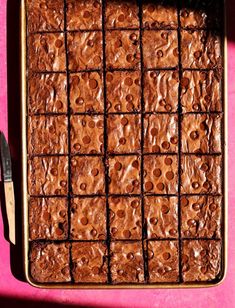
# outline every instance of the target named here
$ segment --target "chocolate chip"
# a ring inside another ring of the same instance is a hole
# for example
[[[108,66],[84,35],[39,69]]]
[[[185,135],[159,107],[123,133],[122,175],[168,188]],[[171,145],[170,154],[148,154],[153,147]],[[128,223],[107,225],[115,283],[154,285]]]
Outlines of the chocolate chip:
[[[88,220],[87,217],[82,217],[81,220],[81,224],[83,225],[87,225],[88,224]]]
[[[172,180],[174,177],[174,173],[172,171],[168,171],[167,173],[166,171],[166,177],[168,180]]]
[[[166,186],[162,183],[158,183],[157,185],[157,189],[161,191],[163,191],[165,187]]]
[[[167,110],[166,111],[170,112],[172,110],[172,106],[169,104],[167,104],[163,107]]]
[[[125,145],[126,143],[126,139],[123,137],[119,139],[119,142],[121,145]]]
[[[93,168],[95,169],[92,169],[91,173],[94,177],[98,175],[99,174],[99,170],[97,168]]]
[[[123,234],[125,238],[130,238],[131,236],[131,232],[129,230],[125,230],[124,229]]]
[[[128,124],[128,119],[125,117],[124,116],[121,120],[121,124],[124,126]]]
[[[126,96],[126,100],[129,102],[132,102],[134,98],[133,95],[129,94]]]
[[[139,168],[139,164],[138,160],[136,160],[132,162],[132,167],[138,169]]]
[[[173,144],[177,144],[178,142],[178,138],[179,137],[175,136],[170,138],[170,142]]]
[[[81,190],[85,191],[87,186],[85,183],[81,183],[80,188]]]
[[[124,83],[125,85],[130,86],[134,83],[133,82],[132,78],[128,77],[126,79],[125,77]]]
[[[156,170],[155,168],[153,172],[154,176],[159,177],[160,177],[162,173],[161,169],[157,168]]]
[[[160,151],[160,147],[158,145],[154,145],[152,148],[152,152],[159,153]]]
[[[202,53],[200,52],[202,51],[197,51],[193,53],[195,54],[194,55],[195,59],[199,59],[200,58]]]
[[[82,139],[83,143],[85,144],[89,144],[91,142],[91,138],[88,136],[84,136]]]
[[[201,209],[202,205],[198,203],[194,203],[192,206],[193,210],[197,211]]]
[[[170,165],[174,162],[173,161],[171,158],[167,157],[166,157],[164,161],[166,165]]]
[[[181,85],[183,88],[187,88],[188,87],[190,82],[189,78],[185,77],[184,76],[181,80]]]
[[[197,223],[194,219],[191,219],[187,221],[188,226],[191,227],[196,227]]]
[[[121,22],[122,22],[126,19],[125,18],[124,14],[120,14],[118,17],[118,21]]]
[[[87,46],[92,47],[94,46],[94,44],[93,40],[89,39],[87,42]]]
[[[201,166],[201,170],[205,172],[209,170],[209,165],[207,163],[203,163]]]
[[[117,215],[120,219],[121,218],[125,217],[125,212],[123,210],[119,210],[117,211]]]
[[[151,135],[153,136],[157,136],[158,135],[158,131],[157,128],[152,128],[151,131]]]
[[[56,168],[52,168],[51,171],[50,171],[53,176],[57,176],[58,174],[58,170]]]
[[[181,200],[181,206],[186,207],[189,203],[188,199],[186,197],[182,197]]]
[[[60,184],[62,187],[66,187],[67,185],[67,181],[64,180],[60,182]]]
[[[133,260],[134,258],[134,254],[130,252],[130,253],[127,254],[127,259],[129,260]]]
[[[113,79],[113,75],[110,73],[109,72],[106,76],[106,80],[109,82],[111,82]]]
[[[163,57],[163,51],[162,50],[158,50],[157,52],[157,56],[160,58]]]
[[[84,99],[82,97],[78,97],[75,102],[77,105],[82,105],[84,103]]]
[[[163,255],[162,255],[164,260],[169,260],[171,256],[169,252],[164,252]]]
[[[162,148],[165,149],[169,149],[170,147],[170,145],[168,141],[164,141],[162,144]]]
[[[114,168],[118,171],[120,171],[122,168],[122,164],[120,162],[116,162],[114,166]]]
[[[168,206],[166,205],[162,205],[161,210],[163,214],[167,214],[169,211],[170,210]]]
[[[138,38],[136,33],[132,33],[130,36],[130,38],[132,41],[136,41]]]
[[[153,189],[153,183],[149,181],[150,182],[146,182],[145,185],[146,192],[147,191],[149,191]]]
[[[199,138],[199,135],[198,131],[192,131],[190,134],[190,138],[193,140],[195,140]]]
[[[127,110],[129,111],[133,111],[134,110],[134,106],[133,103],[129,102],[126,106]]]
[[[199,184],[198,182],[194,182],[193,181],[192,186],[194,189],[198,189],[200,185]]]
[[[209,208],[212,212],[216,210],[217,209],[217,205],[215,203],[211,203],[209,206]]]
[[[192,108],[196,111],[199,111],[200,109],[200,105],[198,103],[194,103],[196,104],[193,104]]]
[[[73,148],[77,151],[79,151],[81,149],[81,145],[79,143],[75,143],[73,146]]]
[[[138,208],[140,204],[138,200],[134,200],[131,202],[131,206],[134,208]]]
[[[93,89],[97,88],[98,84],[98,82],[94,79],[90,79],[89,81],[89,85],[91,89]]]
[[[55,46],[58,48],[62,47],[63,43],[62,41],[58,39],[57,41],[56,39]]]
[[[91,14],[89,11],[85,11],[83,14],[83,16],[85,19],[90,18]]]
[[[155,217],[151,217],[150,219],[150,223],[153,225],[156,225],[158,221],[159,220]]]

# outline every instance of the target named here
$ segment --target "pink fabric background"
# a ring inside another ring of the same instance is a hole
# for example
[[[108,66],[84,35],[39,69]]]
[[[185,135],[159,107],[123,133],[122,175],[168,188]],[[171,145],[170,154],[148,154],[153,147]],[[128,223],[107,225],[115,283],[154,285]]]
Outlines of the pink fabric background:
[[[97,290],[42,290],[34,288],[25,283],[18,280],[12,275],[10,267],[10,247],[4,236],[2,219],[0,219],[0,303],[1,307],[5,307],[3,303],[9,302],[8,306],[13,307],[31,307],[31,303],[45,302],[44,308],[47,302],[52,304],[55,303],[63,305],[67,307],[77,306],[100,307],[164,307],[169,308],[186,307],[221,307],[226,308],[235,307],[235,298],[234,294],[235,286],[235,241],[234,237],[235,233],[235,194],[234,190],[235,182],[235,127],[234,123],[235,108],[233,108],[235,97],[235,39],[234,30],[232,30],[232,20],[234,17],[234,5],[233,0],[229,1],[228,20],[229,24],[228,29],[229,42],[228,47],[228,86],[229,108],[228,116],[229,130],[229,140],[228,144],[229,154],[229,199],[228,197],[229,209],[228,268],[226,277],[224,281],[220,286],[206,289],[172,290]],[[6,48],[6,0],[0,0],[0,103],[0,129],[7,134],[7,83]],[[14,297],[17,301],[11,301]]]

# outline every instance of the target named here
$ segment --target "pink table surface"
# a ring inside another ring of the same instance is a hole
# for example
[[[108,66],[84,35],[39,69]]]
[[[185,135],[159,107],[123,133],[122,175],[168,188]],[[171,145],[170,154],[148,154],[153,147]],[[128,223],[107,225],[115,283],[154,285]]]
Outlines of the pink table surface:
[[[229,215],[228,264],[228,268],[226,277],[222,284],[216,287],[201,289],[174,290],[166,289],[162,290],[158,289],[148,290],[53,290],[37,289],[32,287],[26,283],[18,280],[12,275],[10,265],[10,246],[4,237],[4,231],[2,219],[0,219],[0,304],[2,308],[7,305],[11,307],[30,307],[33,305],[38,307],[40,302],[43,302],[44,307],[48,306],[61,305],[68,307],[76,306],[97,307],[172,307],[207,307],[211,308],[216,307],[226,308],[235,307],[235,298],[234,294],[235,286],[235,241],[234,237],[235,233],[235,193],[233,189],[235,184],[235,127],[234,122],[235,108],[233,108],[235,97],[235,32],[233,29],[232,21],[235,15],[235,5],[232,0],[228,2],[228,37],[229,41],[228,46],[228,98],[229,110],[228,114],[229,136],[228,148],[229,152],[229,187],[228,191]],[[0,109],[0,129],[7,134],[7,72],[6,49],[6,0],[0,0]]]

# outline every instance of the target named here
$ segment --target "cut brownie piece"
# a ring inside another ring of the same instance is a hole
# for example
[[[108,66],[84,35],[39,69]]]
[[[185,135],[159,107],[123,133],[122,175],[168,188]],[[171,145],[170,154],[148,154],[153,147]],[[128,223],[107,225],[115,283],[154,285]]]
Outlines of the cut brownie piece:
[[[149,282],[178,282],[179,278],[179,256],[178,241],[148,241],[148,260],[149,278]]]
[[[71,160],[71,181],[72,189],[74,194],[82,195],[95,194],[100,194],[104,193],[104,165],[101,157],[73,157]]]
[[[71,123],[71,128],[70,132],[71,140],[71,153],[79,153],[94,154],[103,152],[103,146],[104,138],[103,134],[104,130],[104,117],[95,115],[92,116],[72,115],[70,119]]]
[[[221,52],[221,40],[219,35],[214,31],[207,31],[199,30],[191,31],[181,30],[181,37],[182,40],[181,45],[181,59],[183,68],[196,68],[201,69],[221,67],[222,63]]]
[[[46,243],[34,242],[31,244],[29,257],[30,259],[30,272],[33,279],[38,282],[43,283],[50,282],[48,283],[55,282],[67,282],[71,281],[69,263],[69,243]]]
[[[139,35],[139,31],[132,31],[122,30],[124,31],[116,30],[111,31],[106,31],[106,60],[107,68],[110,69],[132,68],[132,69],[140,67],[140,54]]]
[[[102,76],[100,72],[83,72],[85,73],[70,74],[70,103],[72,112],[77,112],[81,113],[88,112],[86,113],[99,112],[104,112],[103,89],[103,80]]]
[[[101,0],[79,0],[81,1],[73,0],[67,0],[67,29],[70,30],[88,30],[93,29],[97,30],[102,28],[102,23],[101,19],[102,13]]]
[[[104,243],[100,242],[79,242],[77,243],[72,243],[72,258],[73,266],[72,273],[74,281],[78,283],[107,283],[107,249]]]
[[[191,238],[191,237],[196,238],[204,237],[209,238],[220,238],[221,230],[221,210],[222,202],[221,197],[207,196],[182,196],[181,199],[181,233],[182,237]]]
[[[64,46],[64,33],[45,33],[43,34],[33,34],[29,35],[28,40],[28,57],[29,69],[33,71],[65,71],[66,69],[65,44]]]
[[[67,195],[68,191],[68,182],[67,184],[68,176],[68,157],[63,157],[50,156],[46,157],[34,157],[28,161],[28,193],[31,195]]]
[[[138,15],[139,11],[138,7],[137,2],[136,0],[122,1],[118,0],[120,1],[107,0],[106,3],[106,26],[108,29],[117,28],[138,28],[139,26],[139,19]]]
[[[66,198],[29,198],[29,234],[30,240],[46,239],[51,240],[63,240],[67,238],[68,234],[68,207]]]
[[[144,64],[145,68],[174,68],[178,66],[178,45],[177,30],[160,30],[156,31],[152,30],[145,30],[143,33],[143,39],[142,37],[143,45],[143,56]]]
[[[131,155],[132,156],[120,156],[110,157],[108,161],[109,169],[109,193],[114,194],[127,194],[131,193],[136,194],[140,193],[140,157]]]
[[[182,171],[181,174],[181,192],[189,194],[191,193],[195,194],[202,193],[209,193],[216,194],[221,193],[221,184],[222,186],[221,179],[221,156],[202,155],[204,156],[194,155],[188,156],[184,155],[181,160]]]
[[[104,240],[106,237],[106,205],[104,197],[95,197],[93,198],[73,198],[71,208],[71,238],[79,240]]]
[[[221,260],[221,242],[213,240],[183,240],[182,257],[182,263],[183,281],[186,282],[207,281],[211,281],[219,277],[220,272]]]
[[[178,164],[176,155],[160,155],[162,156],[154,155],[144,156],[144,188],[146,193],[169,194],[173,194],[177,193],[178,185]]]
[[[92,31],[90,32],[76,32],[68,33],[68,50],[69,66],[69,70],[75,71],[79,70],[94,69],[101,69],[102,65],[102,32],[98,31]]]
[[[41,154],[66,154],[68,151],[68,120],[66,115],[50,116],[39,115],[35,116],[28,117],[28,153],[36,155]]]
[[[27,26],[29,32],[50,31],[64,31],[64,0],[26,0],[27,10]]]
[[[140,80],[140,72],[136,71],[130,72],[121,72],[118,71],[114,72],[110,72],[106,75],[107,87],[107,102],[108,100],[107,107],[109,112],[131,112],[140,110],[141,93]]]
[[[179,77],[179,73],[176,71],[149,71],[144,74],[144,92],[145,112],[176,112],[178,107],[178,99]]]
[[[222,77],[220,71],[184,71],[182,76],[181,83],[182,88],[181,95],[181,103],[183,112],[197,112],[218,111],[222,111],[222,104],[221,81]]]
[[[144,152],[148,152],[150,153],[157,152],[155,153],[163,152],[174,153],[178,151],[178,116],[176,115],[159,114],[155,115],[156,114],[150,114],[152,115],[147,114],[144,118]]]
[[[112,281],[114,284],[123,283],[143,283],[145,279],[144,278],[144,262],[143,257],[142,242],[120,242],[112,242],[110,246],[111,254],[111,258],[110,263],[111,269]]]
[[[178,25],[177,6],[177,5],[175,0],[162,0],[158,1],[148,0],[144,0],[143,3],[143,24],[145,28],[150,28],[165,29],[163,28],[172,29],[177,29]]]
[[[107,123],[108,143],[108,151],[112,153],[132,153],[140,151],[141,127],[140,129],[141,122],[140,115],[129,115],[109,115]]]
[[[142,226],[141,205],[140,198],[120,197],[110,197],[109,200],[110,229],[111,237],[114,239],[137,239],[135,240],[141,239],[142,235]]]
[[[148,196],[150,197],[145,197],[144,202],[145,202],[144,206],[145,220],[147,227],[147,235],[149,239],[160,238],[176,238],[178,235],[178,197],[162,197]]]

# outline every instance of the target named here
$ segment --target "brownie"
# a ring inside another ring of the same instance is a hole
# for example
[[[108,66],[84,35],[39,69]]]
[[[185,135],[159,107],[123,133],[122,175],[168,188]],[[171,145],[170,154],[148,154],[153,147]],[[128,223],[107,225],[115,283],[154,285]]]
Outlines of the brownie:
[[[182,75],[181,84],[181,103],[183,112],[205,112],[212,111],[210,112],[222,111],[221,78],[221,73],[218,71],[214,71],[184,71]]]
[[[156,31],[152,30],[144,30],[142,39],[143,47],[143,61],[145,68],[162,68],[160,69],[169,68],[174,68],[178,66],[178,62],[179,58],[178,53],[178,49],[177,30],[160,30]]]
[[[107,99],[107,106],[108,112],[127,112],[140,111],[141,96],[140,77],[140,71],[127,71],[129,72],[121,71],[111,72],[107,73],[106,77],[107,89],[106,93]]]
[[[78,242],[76,243],[72,243],[72,258],[73,266],[72,273],[74,281],[78,283],[103,283],[107,282],[107,249],[103,242]]]
[[[87,156],[83,157],[73,157],[71,160],[71,182],[73,194],[82,195],[87,195],[100,194],[104,193],[104,165],[101,157],[90,157]]]
[[[67,30],[89,30],[93,29],[97,30],[102,28],[101,14],[102,8],[101,4],[101,0],[67,0],[66,2],[67,8],[67,12],[66,16],[67,20]]]
[[[110,31],[106,31],[106,61],[107,69],[134,69],[140,67],[140,54],[139,35],[139,31],[123,30],[114,30]]]
[[[27,26],[29,32],[34,32],[45,31],[43,32],[52,31],[64,31],[64,0],[26,0],[27,12]]]
[[[136,194],[140,193],[140,157],[133,155],[128,156],[118,156],[110,157],[108,161],[109,171],[109,193],[112,194],[132,194],[130,193]]]
[[[222,187],[221,178],[222,175],[221,170],[221,156],[203,155],[204,156],[194,155],[189,155],[191,156],[183,155],[181,161],[182,170],[181,175],[181,193],[193,194],[204,193],[209,193],[214,194],[221,193],[221,185]]]
[[[144,0],[142,5],[143,9],[143,24],[145,28],[150,29],[148,28],[163,29],[165,28],[170,29],[177,29],[178,25],[177,5],[175,0],[160,0],[156,1],[152,0]]]
[[[178,241],[166,241],[148,241],[148,258],[149,280],[150,283],[159,282],[179,282],[179,256]]]
[[[37,240],[41,239],[54,240],[65,240],[68,235],[68,206],[66,198],[29,198],[29,236],[30,240]]]
[[[95,197],[91,198],[73,198],[71,206],[71,219],[70,217],[71,225],[71,239],[78,240],[105,240],[106,236],[106,205],[104,197]]]
[[[195,30],[191,30],[187,31],[182,29],[181,34],[181,59],[183,68],[203,69],[207,69],[212,68],[221,67],[221,42],[219,34],[215,31]]]
[[[140,242],[128,242],[130,241],[122,242],[117,241],[110,244],[111,256],[110,264],[111,270],[111,276],[113,284],[124,283],[143,283],[145,279],[144,276],[144,265],[142,243]]]
[[[145,193],[169,194],[176,194],[178,189],[178,163],[176,155],[150,155],[144,157],[144,189]]]
[[[144,74],[144,94],[145,112],[177,112],[178,105],[179,79],[179,75],[177,71],[149,71]]]
[[[165,152],[169,152],[176,153],[178,150],[178,115],[156,114],[150,114],[152,115],[147,114],[144,118],[144,152],[153,153]]]
[[[124,114],[126,115],[109,115],[107,122],[108,144],[108,152],[113,153],[132,153],[140,151],[141,145],[140,146],[141,132],[141,120],[140,115],[130,115]]]
[[[222,202],[221,197],[215,196],[182,196],[181,199],[181,233],[182,237],[189,238],[220,238],[221,234],[221,212]]]
[[[109,211],[110,231],[112,239],[130,239],[141,240],[142,234],[142,225],[141,206],[141,202],[140,198],[120,197],[110,197],[109,200]]]
[[[111,0],[107,0],[106,3],[106,15],[105,13],[106,21],[106,28],[108,29],[119,28],[138,28],[139,26],[139,16],[138,18],[139,10],[136,0],[122,1],[124,0],[114,0],[116,1]]]
[[[103,56],[102,49],[102,33],[99,31],[94,31],[88,32],[72,32],[68,33],[67,37],[68,43],[68,52],[69,70],[74,71],[90,69],[102,69],[102,60]]]
[[[184,240],[182,246],[182,263],[183,281],[186,282],[208,281],[212,281],[218,277],[220,273],[221,261],[221,242],[213,240]]]
[[[103,80],[102,76],[100,72],[84,72],[82,73],[70,74],[70,101],[71,111],[75,113],[83,113],[104,112],[103,86]]]
[[[48,116],[40,115],[28,117],[28,153],[36,155],[41,154],[64,154],[68,153],[68,121],[66,115]]]
[[[66,71],[66,59],[65,52],[64,33],[44,33],[42,34],[32,34],[28,36],[28,57],[29,69],[35,72],[62,71]]]
[[[149,239],[162,238],[176,238],[178,235],[178,197],[161,197],[149,196],[144,198],[144,206],[145,220],[147,228],[147,236]]]
[[[34,157],[28,160],[28,193],[31,195],[67,195],[68,191],[68,158],[60,156],[47,156],[45,157]]]
[[[70,130],[71,144],[71,153],[94,154],[103,152],[103,146],[104,138],[103,134],[104,130],[104,116],[93,115],[93,116],[88,115],[82,116],[84,115],[72,115],[70,119],[71,126]]]
[[[69,248],[70,244],[65,242],[57,243],[53,242],[43,243],[37,242],[33,242],[30,246],[29,261],[30,259],[30,273],[33,279],[37,282],[44,283],[49,282],[47,283],[56,282],[71,282],[69,263]]]

